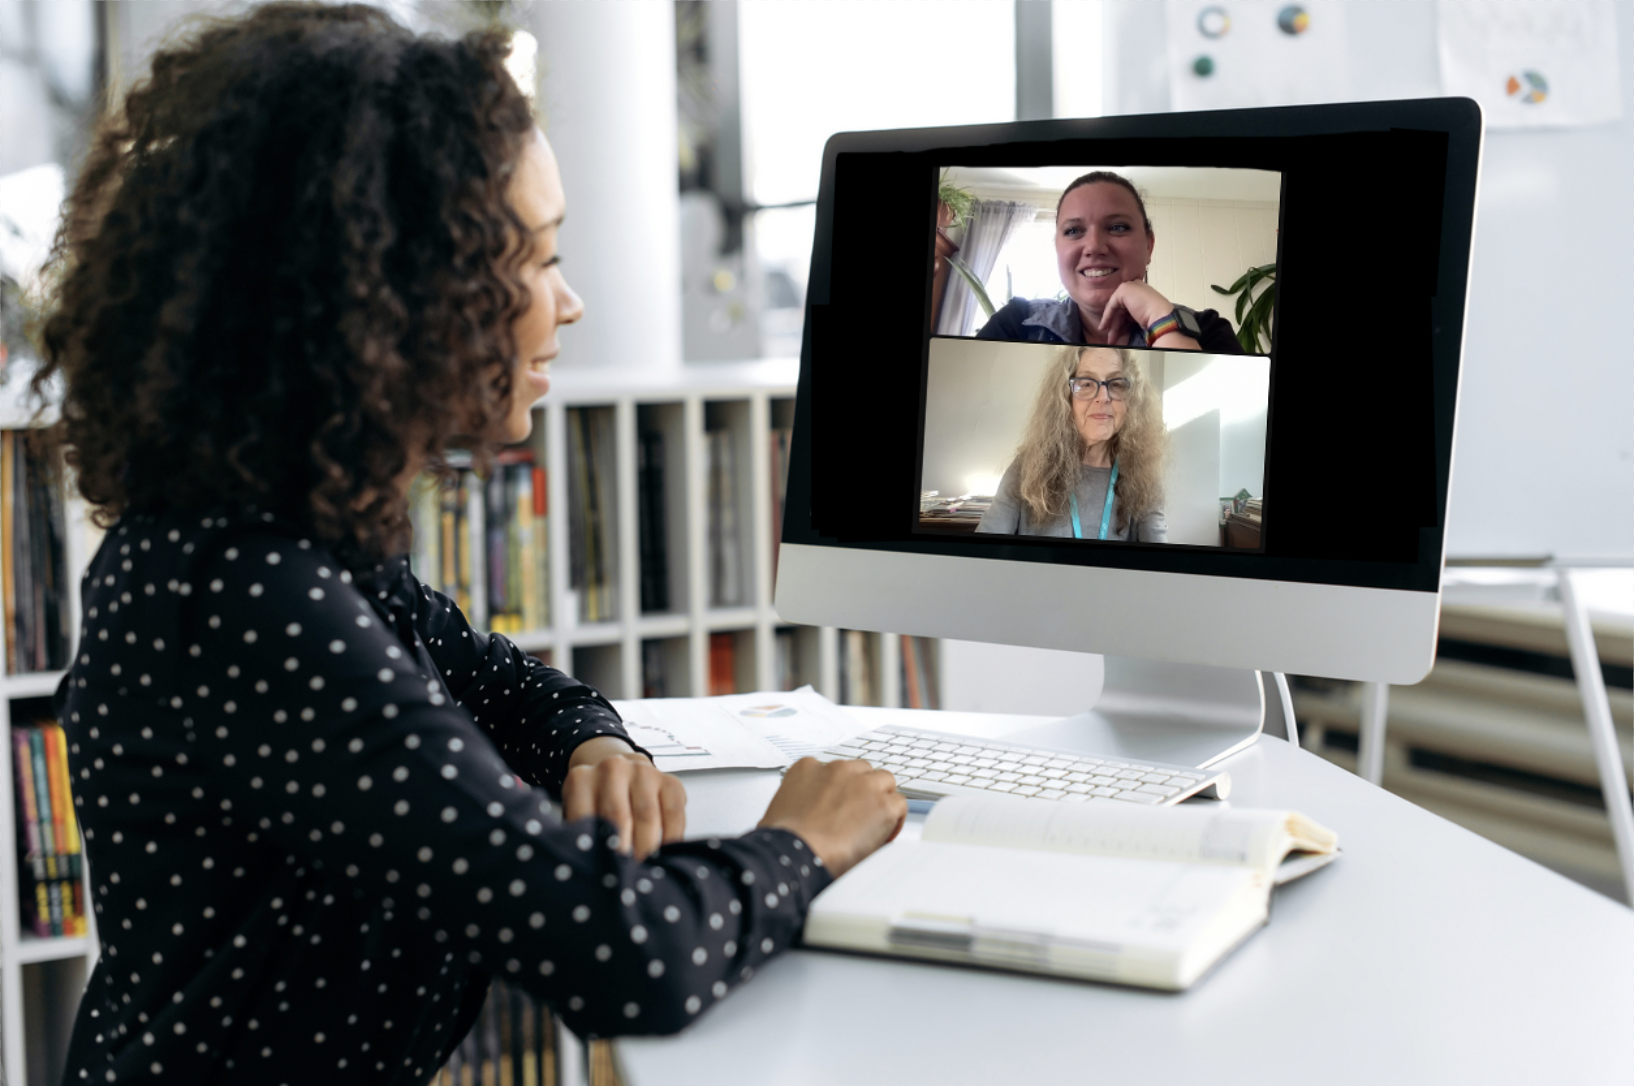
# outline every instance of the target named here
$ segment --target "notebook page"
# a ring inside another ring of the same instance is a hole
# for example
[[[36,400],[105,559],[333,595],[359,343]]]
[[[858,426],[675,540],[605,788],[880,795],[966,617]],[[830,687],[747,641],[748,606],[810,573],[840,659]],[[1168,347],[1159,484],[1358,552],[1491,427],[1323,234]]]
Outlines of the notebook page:
[[[940,801],[925,821],[923,840],[1190,863],[1211,863],[1249,866],[1268,871],[1276,866],[1291,843],[1287,828],[1291,812],[1221,807],[1216,805],[1149,808],[1117,803],[1070,805],[1001,798],[953,797]]]
[[[894,934],[924,926],[1014,939],[1030,937],[1044,944],[1060,941],[1099,946],[1109,952],[1123,952],[1133,947],[1178,954],[1190,945],[1222,908],[1240,898],[1263,905],[1264,877],[1248,869],[1146,862],[1123,858],[1051,857],[1039,851],[983,849],[976,853],[962,846],[924,841],[883,849],[824,891],[813,904],[807,935],[825,943],[854,944],[859,938],[823,938],[823,932],[842,930],[864,917],[876,940],[890,939],[882,920]]]

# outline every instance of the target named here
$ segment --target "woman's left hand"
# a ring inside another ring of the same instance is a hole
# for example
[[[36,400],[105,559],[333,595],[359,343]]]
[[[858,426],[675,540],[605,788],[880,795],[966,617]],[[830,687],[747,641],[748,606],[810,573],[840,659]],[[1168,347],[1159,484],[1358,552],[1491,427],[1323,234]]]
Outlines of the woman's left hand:
[[[1174,305],[1152,286],[1144,282],[1130,281],[1120,284],[1105,306],[1098,334],[1104,343],[1119,344],[1127,340],[1126,322],[1135,324],[1144,336],[1145,330],[1157,321],[1174,311]]]
[[[572,753],[562,795],[565,820],[572,821],[595,814],[615,825],[622,851],[643,859],[663,844],[678,840],[684,835],[686,792],[678,777],[658,771],[649,759],[615,736],[600,736],[579,745]]]

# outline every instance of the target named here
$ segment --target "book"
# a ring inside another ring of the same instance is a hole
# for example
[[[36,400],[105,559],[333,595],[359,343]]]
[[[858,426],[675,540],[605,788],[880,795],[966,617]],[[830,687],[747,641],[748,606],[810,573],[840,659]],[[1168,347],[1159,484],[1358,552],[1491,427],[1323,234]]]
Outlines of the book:
[[[706,432],[708,499],[708,544],[710,579],[710,604],[717,607],[742,606],[747,577],[744,568],[744,556],[740,535],[737,486],[737,459],[732,430],[720,429]]]
[[[0,590],[4,593],[5,665],[9,673],[48,671],[64,667],[68,654],[66,615],[67,607],[66,520],[62,494],[37,456],[30,455],[26,433],[8,430],[0,433]]]
[[[640,434],[638,440],[638,537],[641,611],[645,614],[670,610],[667,509],[665,501],[664,438],[660,431],[648,430]]]
[[[82,847],[71,795],[66,740],[62,729],[52,721],[38,725],[13,727],[11,738],[20,852],[19,861],[21,920],[36,936],[84,935],[88,929],[84,908]]]
[[[617,617],[614,571],[615,556],[613,511],[617,505],[612,489],[615,478],[613,412],[602,408],[574,408],[567,412],[569,444],[569,485],[570,585],[578,594],[579,621],[588,622],[609,621]]]
[[[841,700],[844,705],[878,705],[881,701],[876,669],[876,645],[871,634],[865,631],[845,630],[841,632],[842,653],[840,663]]]
[[[773,428],[769,436],[769,459],[771,490],[771,515],[772,577],[775,585],[783,523],[783,507],[786,499],[789,465],[788,461],[792,432],[791,428]]]
[[[736,693],[736,636],[728,631],[709,634],[709,692],[712,697]]]
[[[792,691],[800,685],[798,681],[799,668],[797,656],[797,634],[793,627],[781,627],[774,630],[774,689],[781,691]]]
[[[920,840],[888,844],[817,896],[803,930],[806,945],[1172,990],[1185,990],[1268,920],[1272,888],[1323,866],[1337,855],[1337,835],[1297,812],[1230,808],[1216,804],[1153,808],[1110,802],[1073,805],[1004,798],[951,797],[938,803],[927,817]]]

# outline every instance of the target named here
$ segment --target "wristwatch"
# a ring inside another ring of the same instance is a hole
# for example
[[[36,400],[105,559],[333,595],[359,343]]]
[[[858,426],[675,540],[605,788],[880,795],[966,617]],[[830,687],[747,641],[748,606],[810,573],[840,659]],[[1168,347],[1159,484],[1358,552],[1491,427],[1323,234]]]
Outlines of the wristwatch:
[[[1148,346],[1154,345],[1159,338],[1171,332],[1179,332],[1188,336],[1201,343],[1201,329],[1196,312],[1186,307],[1177,305],[1171,313],[1159,319],[1146,329],[1146,341]]]

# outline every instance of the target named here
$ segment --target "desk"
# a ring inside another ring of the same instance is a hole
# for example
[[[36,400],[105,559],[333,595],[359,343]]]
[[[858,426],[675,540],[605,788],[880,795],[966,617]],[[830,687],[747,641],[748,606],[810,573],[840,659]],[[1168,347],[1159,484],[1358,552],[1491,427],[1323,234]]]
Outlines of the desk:
[[[1297,808],[1338,831],[1345,853],[1333,866],[1275,892],[1271,922],[1186,993],[1173,994],[814,951],[785,953],[676,1038],[619,1040],[615,1050],[627,1086],[677,1086],[947,1083],[1184,1082],[1275,1084],[1625,1084],[1634,1082],[1634,912],[1274,738],[1229,759],[1237,805]],[[776,774],[729,773],[687,780],[691,828],[700,834],[740,831],[752,825],[776,786]],[[976,735],[998,736],[1039,718],[856,709],[870,727],[893,721]]]

